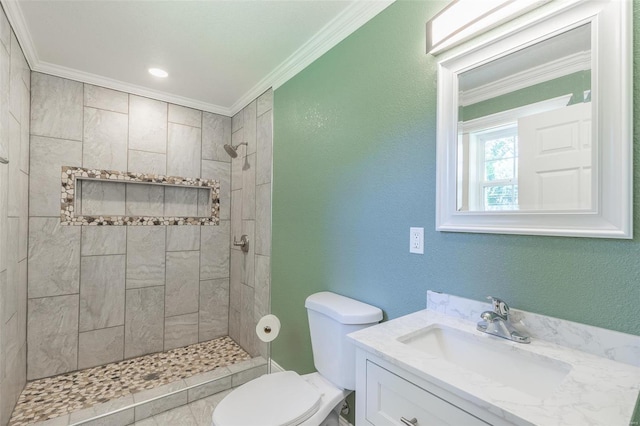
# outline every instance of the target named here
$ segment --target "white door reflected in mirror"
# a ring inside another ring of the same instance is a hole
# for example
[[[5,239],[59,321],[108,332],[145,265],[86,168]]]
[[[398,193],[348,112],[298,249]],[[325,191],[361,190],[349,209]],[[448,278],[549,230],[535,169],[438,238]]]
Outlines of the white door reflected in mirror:
[[[521,143],[519,160],[520,194],[519,204],[523,210],[592,210],[591,198],[595,184],[592,180],[592,168],[595,160],[592,156],[591,135],[591,103],[578,103],[563,108],[525,117],[518,120],[518,139]]]

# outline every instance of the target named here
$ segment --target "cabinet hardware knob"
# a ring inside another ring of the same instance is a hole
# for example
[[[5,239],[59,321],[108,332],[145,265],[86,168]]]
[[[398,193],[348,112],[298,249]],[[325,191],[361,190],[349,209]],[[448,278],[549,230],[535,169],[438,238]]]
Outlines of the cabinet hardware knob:
[[[418,422],[416,418],[415,417],[409,420],[404,417],[400,417],[402,418],[400,419],[402,423],[408,426],[417,426],[418,424]]]

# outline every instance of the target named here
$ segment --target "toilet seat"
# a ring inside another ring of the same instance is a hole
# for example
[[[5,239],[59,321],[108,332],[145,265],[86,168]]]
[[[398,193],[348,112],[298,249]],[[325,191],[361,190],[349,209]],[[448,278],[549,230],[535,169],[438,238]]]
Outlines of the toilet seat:
[[[313,416],[319,408],[322,396],[318,390],[299,375],[291,370],[283,372],[265,375],[244,384],[232,392],[218,404],[213,415],[213,423],[217,426],[252,426],[256,425],[269,426],[285,426],[298,425]]]

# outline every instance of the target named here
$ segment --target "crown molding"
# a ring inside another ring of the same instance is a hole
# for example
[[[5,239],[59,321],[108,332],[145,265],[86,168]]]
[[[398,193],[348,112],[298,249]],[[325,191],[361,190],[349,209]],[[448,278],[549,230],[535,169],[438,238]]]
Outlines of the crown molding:
[[[227,116],[232,116],[230,108],[201,101],[133,84],[87,72],[81,71],[39,60],[36,49],[27,27],[22,11],[16,0],[2,0],[2,5],[9,21],[25,55],[27,61],[32,71],[39,72],[111,89],[197,109],[204,111]]]
[[[467,106],[521,89],[571,74],[577,72],[591,69],[591,55],[590,51],[576,53],[526,70],[476,88],[460,92],[460,106]]]
[[[60,66],[45,62],[38,62],[38,64],[32,67],[33,71],[39,72],[65,78],[107,88],[171,103],[213,113],[227,116],[231,116],[231,112],[229,108],[165,92],[113,79],[90,73],[80,71],[70,68]]]
[[[270,88],[276,89],[286,82],[394,2],[396,0],[356,0],[272,71],[229,107],[207,103],[202,101],[148,88],[50,63],[40,60],[17,0],[0,0],[20,44],[31,69],[35,71],[151,98],[227,116],[233,116],[260,95]]]
[[[341,13],[328,23],[308,41],[299,48],[230,107],[234,115],[254,99],[270,88],[275,90],[343,40],[363,25],[396,1],[394,0],[378,0],[374,1],[364,0],[356,0]]]
[[[36,50],[32,39],[28,30],[24,16],[17,0],[0,0],[1,5],[3,8],[11,26],[22,49],[29,66],[33,69],[33,67],[38,61]]]

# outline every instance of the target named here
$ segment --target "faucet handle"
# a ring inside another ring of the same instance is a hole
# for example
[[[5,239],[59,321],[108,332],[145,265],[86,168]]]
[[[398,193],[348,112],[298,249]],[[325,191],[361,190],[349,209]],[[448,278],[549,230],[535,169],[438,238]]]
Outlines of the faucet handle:
[[[487,299],[492,301],[493,309],[495,313],[505,318],[505,319],[508,318],[509,312],[509,306],[502,300],[498,298],[491,296],[487,296]]]

